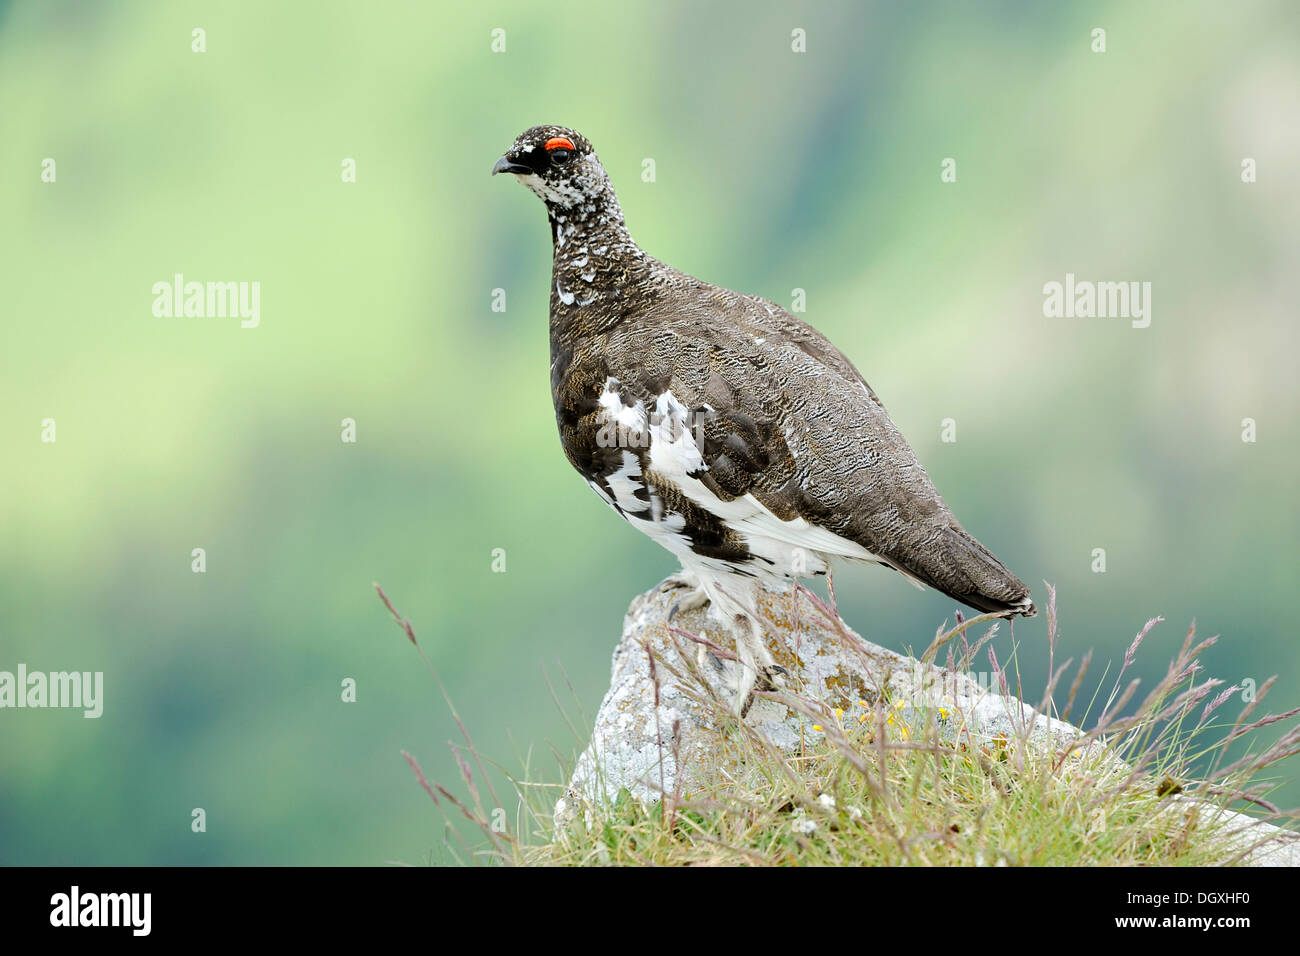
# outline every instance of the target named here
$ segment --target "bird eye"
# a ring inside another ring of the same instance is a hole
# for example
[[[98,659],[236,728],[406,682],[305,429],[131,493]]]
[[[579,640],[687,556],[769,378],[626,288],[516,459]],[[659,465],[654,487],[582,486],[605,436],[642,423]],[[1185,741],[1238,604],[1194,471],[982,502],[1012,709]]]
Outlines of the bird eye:
[[[562,136],[551,137],[546,141],[543,148],[551,159],[557,164],[562,165],[570,160],[575,148],[571,140]]]

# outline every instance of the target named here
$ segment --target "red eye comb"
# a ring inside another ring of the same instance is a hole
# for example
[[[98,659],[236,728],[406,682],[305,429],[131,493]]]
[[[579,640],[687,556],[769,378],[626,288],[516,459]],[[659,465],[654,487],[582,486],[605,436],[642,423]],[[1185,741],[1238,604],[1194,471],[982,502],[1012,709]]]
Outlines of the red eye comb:
[[[567,137],[552,137],[545,142],[544,149],[548,151],[558,148],[563,148],[571,151],[575,149],[574,144]]]

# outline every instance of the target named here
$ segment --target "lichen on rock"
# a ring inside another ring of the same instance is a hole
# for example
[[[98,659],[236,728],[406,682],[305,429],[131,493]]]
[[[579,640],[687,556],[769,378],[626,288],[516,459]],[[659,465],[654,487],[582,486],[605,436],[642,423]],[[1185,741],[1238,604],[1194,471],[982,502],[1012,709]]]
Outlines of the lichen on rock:
[[[666,793],[698,790],[715,784],[718,773],[741,769],[717,763],[732,718],[738,663],[733,659],[734,637],[707,617],[707,607],[673,614],[679,591],[667,581],[632,601],[613,660],[611,683],[596,717],[590,744],[580,757],[556,816],[571,816],[578,802],[609,804],[624,789],[643,802],[653,802]],[[758,608],[767,625],[768,645],[791,693],[829,714],[859,714],[889,699],[905,723],[920,709],[943,710],[945,731],[990,740],[1031,724],[1033,737],[1054,743],[1079,736],[1077,728],[1042,715],[1013,698],[990,693],[965,674],[922,663],[861,638],[838,619],[833,621],[804,593],[762,591]],[[779,694],[757,694],[743,720],[769,744],[785,754],[795,754],[825,737],[819,720],[783,702]],[[707,641],[703,668],[697,666],[699,642],[692,637]]]
[[[1099,740],[1008,695],[979,682],[964,672],[929,664],[872,643],[849,629],[826,604],[807,591],[760,592],[759,607],[773,658],[785,672],[783,689],[756,694],[742,719],[753,734],[738,734],[736,708],[737,666],[734,635],[708,618],[707,607],[676,612],[681,593],[670,579],[632,601],[612,663],[611,683],[595,718],[592,735],[553,814],[558,834],[583,818],[588,825],[627,795],[648,806],[671,794],[677,799],[724,789],[745,778],[746,748],[735,745],[741,737],[787,757],[806,755],[824,742],[828,732],[855,727],[857,721],[886,720],[906,737],[909,726],[937,732],[937,737],[1002,757],[1018,746],[1092,765],[1089,772],[1126,777],[1131,769]],[[1293,833],[1228,809],[1176,796],[1163,800],[1161,812],[1202,815],[1204,822],[1225,825],[1244,862],[1256,865],[1296,865],[1300,859]]]

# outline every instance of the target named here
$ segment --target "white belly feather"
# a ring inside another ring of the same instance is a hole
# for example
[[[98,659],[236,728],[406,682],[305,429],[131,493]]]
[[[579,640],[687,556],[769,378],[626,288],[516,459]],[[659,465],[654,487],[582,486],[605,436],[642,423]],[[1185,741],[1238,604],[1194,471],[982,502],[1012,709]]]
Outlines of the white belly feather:
[[[644,404],[625,405],[617,391],[618,382],[610,379],[599,399],[602,419],[643,433],[648,429],[649,494],[638,456],[625,448],[621,467],[605,478],[613,498],[596,482],[588,483],[633,525],[678,557],[687,573],[697,578],[719,611],[736,614],[736,604],[745,610],[756,577],[787,585],[793,579],[827,572],[831,556],[871,562],[877,558],[863,546],[800,518],[784,520],[776,516],[750,493],[726,502],[715,495],[695,474],[708,470],[688,421],[689,412],[669,390],[657,397],[652,414],[647,415]],[[684,516],[666,510],[653,487],[668,483],[698,507],[722,520],[754,556],[741,566],[695,553],[686,534]]]

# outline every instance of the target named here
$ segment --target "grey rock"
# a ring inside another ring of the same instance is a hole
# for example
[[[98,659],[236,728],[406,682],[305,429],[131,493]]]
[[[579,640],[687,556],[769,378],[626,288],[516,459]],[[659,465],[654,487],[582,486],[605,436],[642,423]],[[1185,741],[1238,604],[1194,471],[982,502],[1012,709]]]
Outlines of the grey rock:
[[[737,665],[731,657],[735,638],[707,617],[707,608],[675,611],[676,601],[685,594],[668,581],[632,600],[613,659],[611,683],[596,716],[590,743],[580,756],[565,794],[554,810],[558,830],[582,816],[590,820],[626,790],[641,803],[653,803],[666,794],[689,794],[745,770],[725,742],[735,720]],[[909,727],[919,720],[934,720],[942,735],[983,745],[1002,739],[1060,751],[1084,735],[1079,728],[1043,714],[1014,697],[996,692],[965,674],[930,665],[866,641],[841,621],[828,618],[806,595],[762,591],[758,608],[768,624],[768,644],[791,695],[756,695],[743,719],[768,745],[789,756],[821,741],[833,720],[876,714],[882,705]],[[1186,812],[1188,803],[1237,826],[1238,843],[1254,865],[1297,865],[1300,855],[1290,833],[1251,818],[1181,798],[1170,803],[1170,811]],[[790,700],[797,694],[805,713],[774,697]],[[707,641],[702,667],[698,660],[701,645],[690,634]]]

